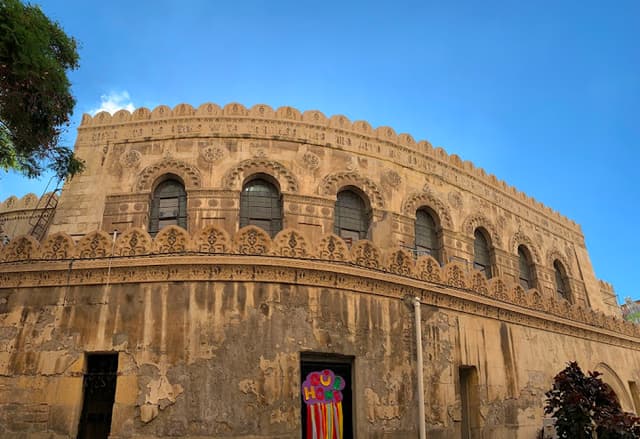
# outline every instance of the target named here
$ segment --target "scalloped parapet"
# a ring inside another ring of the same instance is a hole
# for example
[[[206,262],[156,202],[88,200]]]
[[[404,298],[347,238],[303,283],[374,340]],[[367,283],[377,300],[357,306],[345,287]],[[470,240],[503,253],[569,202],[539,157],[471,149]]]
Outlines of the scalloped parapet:
[[[47,192],[42,197],[38,197],[35,193],[29,193],[20,198],[12,195],[0,203],[0,213],[23,210],[35,210],[44,208],[45,202],[52,194],[51,192]],[[57,198],[56,194],[52,195]]]
[[[404,133],[397,134],[393,128],[384,126],[373,128],[368,122],[360,120],[353,122],[343,115],[335,115],[328,117],[318,110],[309,110],[302,112],[294,108],[286,106],[275,109],[265,104],[258,104],[248,108],[238,103],[230,103],[222,107],[213,103],[203,103],[197,109],[183,102],[173,108],[163,105],[150,109],[142,107],[137,109],[132,113],[126,110],[120,110],[112,115],[107,112],[100,112],[94,116],[83,114],[80,129],[102,128],[115,125],[140,123],[175,119],[176,121],[192,118],[238,119],[273,120],[343,131],[394,145],[401,151],[417,153],[455,169],[459,172],[464,172],[487,185],[492,187],[521,204],[538,211],[544,215],[581,234],[581,229],[575,222],[514,188],[502,180],[454,154],[449,154],[441,147],[434,148],[427,140],[416,141],[410,134]]]

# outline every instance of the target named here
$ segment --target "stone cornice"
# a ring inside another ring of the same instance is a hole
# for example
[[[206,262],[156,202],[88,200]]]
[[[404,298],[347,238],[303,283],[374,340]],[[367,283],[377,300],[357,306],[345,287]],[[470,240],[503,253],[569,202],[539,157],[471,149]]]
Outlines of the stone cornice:
[[[640,334],[628,335],[561,316],[552,315],[547,312],[516,305],[466,289],[453,287],[444,283],[418,280],[377,270],[365,269],[352,264],[333,261],[317,261],[269,256],[207,255],[192,255],[120,257],[85,260],[66,260],[42,262],[36,265],[23,263],[0,264],[0,289],[57,287],[70,286],[109,285],[174,281],[200,282],[205,281],[260,282],[291,284],[313,287],[331,288],[398,299],[410,296],[420,297],[423,304],[557,333],[632,349],[640,351]]]
[[[263,230],[253,226],[242,228],[232,238],[223,230],[213,226],[194,232],[193,237],[177,226],[168,226],[152,238],[144,230],[133,228],[120,235],[115,242],[104,231],[96,231],[84,236],[76,243],[68,235],[61,233],[51,235],[41,245],[28,235],[16,238],[0,251],[0,289],[14,288],[175,281],[207,281],[216,280],[272,282],[336,288],[392,297],[420,296],[426,304],[508,321],[610,343],[640,348],[640,327],[567,302],[555,297],[545,297],[536,290],[527,291],[499,276],[488,281],[483,274],[453,261],[441,268],[436,260],[426,255],[415,259],[407,250],[398,248],[384,252],[369,241],[361,240],[349,248],[341,238],[329,233],[312,246],[296,229],[284,229],[272,240]]]

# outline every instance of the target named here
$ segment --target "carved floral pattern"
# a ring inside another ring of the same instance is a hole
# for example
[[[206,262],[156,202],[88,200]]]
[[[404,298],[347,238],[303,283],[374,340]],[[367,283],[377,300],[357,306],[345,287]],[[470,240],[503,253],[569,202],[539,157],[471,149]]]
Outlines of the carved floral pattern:
[[[206,146],[200,149],[200,156],[207,162],[212,163],[221,161],[224,157],[225,153],[222,149],[218,147]]]
[[[445,267],[445,283],[456,288],[467,289],[467,283],[465,271],[465,267],[456,262],[449,263]]]
[[[82,237],[76,245],[77,249],[76,251],[79,258],[100,258],[108,256],[110,254],[112,245],[112,239],[106,232],[100,231],[94,231]]]
[[[421,192],[415,192],[408,196],[403,202],[401,210],[403,214],[409,217],[415,218],[416,212],[420,207],[430,207],[437,215],[441,225],[445,228],[450,229],[454,228],[450,212],[444,203],[429,193]]]
[[[415,271],[420,279],[432,282],[438,283],[442,283],[443,278],[441,270],[440,265],[437,260],[432,257],[428,255],[423,255],[417,259]]]
[[[486,277],[484,273],[476,270],[475,269],[471,276],[471,289],[474,291],[483,295],[489,295],[489,285]]]
[[[36,258],[39,254],[39,245],[37,241],[30,236],[24,235],[16,238],[9,242],[4,249],[4,256],[1,260],[8,262],[32,260]]]
[[[74,254],[75,246],[72,238],[64,232],[59,232],[46,238],[41,247],[40,254],[40,258],[49,260],[64,259],[70,258]]]
[[[395,274],[407,276],[412,276],[414,273],[414,260],[413,256],[410,252],[405,249],[397,249],[389,255],[387,263],[387,269],[391,272]]]
[[[147,232],[138,228],[132,228],[124,232],[116,241],[115,255],[120,256],[132,256],[147,255],[152,253],[152,243],[151,238]]]
[[[201,177],[200,172],[197,167],[185,162],[175,159],[167,158],[160,162],[145,168],[140,174],[136,188],[137,192],[147,192],[151,191],[153,183],[161,176],[167,174],[174,174],[182,178],[186,188],[197,188],[201,187]]]
[[[250,225],[239,230],[236,236],[236,249],[238,253],[249,255],[261,255],[269,253],[272,243],[268,234],[262,229],[256,226]]]
[[[357,265],[376,269],[380,268],[380,252],[376,246],[371,242],[367,240],[359,240],[351,247],[351,261]]]
[[[299,257],[304,258],[309,255],[308,246],[305,238],[300,233],[293,229],[285,229],[278,233],[274,240],[274,254],[286,257]]]
[[[317,257],[324,260],[337,261],[347,261],[350,257],[350,252],[345,242],[339,237],[333,234],[330,234],[322,238],[318,246]]]
[[[196,233],[193,240],[194,242],[194,247],[196,251],[206,253],[229,253],[231,248],[229,236],[225,231],[214,226],[209,226]]]
[[[314,170],[318,169],[320,165],[320,159],[315,153],[308,151],[303,154],[302,161],[303,165],[308,169],[313,171]]]
[[[134,149],[131,150],[124,153],[120,156],[120,163],[123,167],[130,168],[135,168],[139,166],[141,162],[142,157],[140,152]]]
[[[171,225],[161,229],[154,239],[155,252],[160,254],[183,253],[190,249],[190,235],[183,229],[175,225]]]

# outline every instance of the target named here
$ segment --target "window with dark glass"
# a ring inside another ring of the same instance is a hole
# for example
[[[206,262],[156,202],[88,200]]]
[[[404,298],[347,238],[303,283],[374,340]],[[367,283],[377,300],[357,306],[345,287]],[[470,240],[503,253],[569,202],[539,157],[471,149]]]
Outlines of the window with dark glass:
[[[420,209],[416,212],[415,231],[415,248],[417,256],[424,255],[430,255],[440,262],[439,252],[440,254],[440,248],[437,235],[437,228],[436,223],[432,215],[425,209]]]
[[[487,278],[491,278],[492,275],[491,270],[491,261],[489,245],[484,233],[480,229],[476,229],[474,233],[474,269],[484,272]]]
[[[170,225],[177,225],[183,228],[187,229],[187,217],[186,213],[187,197],[184,187],[179,181],[172,179],[164,181],[157,186],[153,194],[151,206],[149,232],[153,235],[163,228]]]
[[[519,267],[519,282],[522,287],[527,290],[533,287],[533,282],[531,272],[531,260],[528,251],[523,245],[518,247]]]
[[[570,296],[567,279],[566,272],[563,266],[557,259],[554,263],[555,281],[556,287],[556,291],[559,296],[564,299],[570,301]]]
[[[351,190],[344,190],[338,193],[335,207],[334,218],[334,233],[344,239],[348,243],[353,243],[361,239],[367,239],[370,222],[370,214],[367,209],[366,203],[360,195]]]
[[[279,190],[271,183],[264,179],[260,178],[256,178],[246,183],[243,188],[240,198],[240,227],[244,227],[248,225],[254,225],[263,229],[273,238],[282,228],[282,201]]]

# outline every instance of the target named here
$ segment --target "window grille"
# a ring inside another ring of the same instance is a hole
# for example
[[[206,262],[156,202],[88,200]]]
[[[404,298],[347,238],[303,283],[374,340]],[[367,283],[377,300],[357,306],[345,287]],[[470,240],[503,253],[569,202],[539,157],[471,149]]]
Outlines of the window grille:
[[[432,215],[426,209],[420,209],[416,212],[415,231],[415,252],[417,256],[426,255],[430,255],[440,262],[440,247],[437,236],[436,223]]]
[[[491,262],[489,245],[484,234],[480,229],[476,229],[474,233],[474,269],[484,272],[484,273],[487,278],[491,278],[492,275],[491,270]]]
[[[559,296],[564,299],[570,301],[570,291],[568,285],[566,271],[564,267],[560,261],[555,260],[553,266],[554,264],[556,291]]]
[[[533,285],[531,273],[531,262],[528,253],[527,249],[523,246],[518,246],[519,268],[519,281],[521,286],[526,290],[530,289]]]
[[[370,222],[370,214],[367,210],[365,202],[358,194],[350,190],[344,190],[338,193],[335,207],[334,218],[334,233],[346,240],[349,239],[353,242],[367,238]]]
[[[170,225],[177,225],[185,229],[187,228],[187,196],[183,185],[179,182],[170,178],[158,185],[153,194],[151,205],[150,213],[149,234],[154,235],[163,228]]]
[[[250,181],[244,185],[240,198],[240,227],[244,227],[248,225],[254,225],[263,229],[273,238],[282,228],[282,200],[278,189],[271,183],[261,178],[257,178]]]

